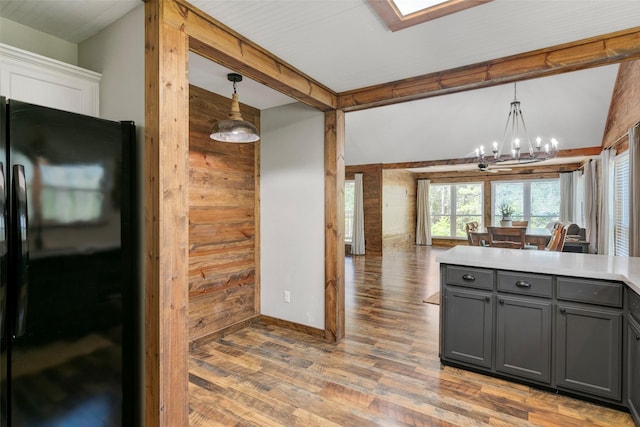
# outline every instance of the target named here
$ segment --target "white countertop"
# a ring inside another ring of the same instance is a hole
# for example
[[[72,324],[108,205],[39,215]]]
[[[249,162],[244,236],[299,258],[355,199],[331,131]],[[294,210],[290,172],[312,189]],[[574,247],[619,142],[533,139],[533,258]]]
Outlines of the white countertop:
[[[631,289],[640,295],[640,257],[624,257],[536,250],[525,250],[470,246],[459,245],[437,256],[435,260],[441,263],[538,273],[620,281],[628,285]]]

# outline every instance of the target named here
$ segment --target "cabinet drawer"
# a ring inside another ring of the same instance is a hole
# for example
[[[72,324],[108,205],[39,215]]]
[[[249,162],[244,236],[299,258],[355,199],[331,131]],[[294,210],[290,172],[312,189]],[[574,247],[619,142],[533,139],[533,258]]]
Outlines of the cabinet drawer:
[[[636,321],[640,323],[640,296],[630,289],[627,288],[628,300],[629,313]]]
[[[455,285],[475,288],[491,290],[493,289],[494,275],[494,271],[490,269],[484,269],[459,266],[454,266],[448,265],[446,268],[446,284]]]
[[[550,298],[552,297],[552,285],[553,281],[551,276],[513,272],[498,271],[497,276],[497,283],[498,291],[513,293],[524,295],[536,296]]]
[[[560,300],[571,301],[602,305],[614,307],[622,307],[622,298],[623,286],[619,283],[600,281],[593,281],[589,280],[558,277],[556,282],[557,284],[557,298]]]

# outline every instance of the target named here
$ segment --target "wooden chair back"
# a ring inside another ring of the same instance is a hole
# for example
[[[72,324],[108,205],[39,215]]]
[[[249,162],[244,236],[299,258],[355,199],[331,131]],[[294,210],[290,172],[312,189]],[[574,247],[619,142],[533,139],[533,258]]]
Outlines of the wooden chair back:
[[[528,227],[528,221],[512,221],[512,226],[517,227]]]
[[[477,221],[473,221],[465,224],[465,229],[467,236],[469,245],[475,246],[479,246],[479,241],[476,236],[475,240],[471,233],[476,232],[479,230],[479,224]]]
[[[487,226],[489,246],[507,248],[522,249],[525,247],[526,239],[526,227],[505,227]]]
[[[566,238],[568,227],[567,227],[561,223],[558,223],[553,230],[551,238],[545,249],[549,251],[562,251]]]

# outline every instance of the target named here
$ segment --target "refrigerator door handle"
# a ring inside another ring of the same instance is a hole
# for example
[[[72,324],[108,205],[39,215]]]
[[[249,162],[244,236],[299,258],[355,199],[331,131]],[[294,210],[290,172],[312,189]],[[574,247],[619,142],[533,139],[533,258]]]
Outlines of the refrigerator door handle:
[[[12,184],[13,194],[12,207],[14,216],[13,227],[15,242],[17,275],[16,276],[17,285],[16,290],[16,306],[14,336],[17,337],[24,335],[26,327],[28,292],[28,267],[29,253],[27,229],[28,219],[27,192],[27,188],[25,172],[23,165],[14,165],[12,172]]]

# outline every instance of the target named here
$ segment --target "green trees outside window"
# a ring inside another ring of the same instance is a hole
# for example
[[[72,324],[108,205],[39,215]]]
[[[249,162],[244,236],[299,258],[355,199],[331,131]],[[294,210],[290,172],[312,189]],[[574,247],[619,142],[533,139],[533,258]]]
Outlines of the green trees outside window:
[[[465,226],[466,222],[475,221],[482,225],[483,189],[482,183],[457,183],[455,184],[431,184],[429,191],[429,205],[431,220],[431,233],[433,237],[462,238],[466,238]]]
[[[511,216],[512,220],[524,220],[529,221],[529,228],[543,228],[550,222],[559,220],[560,204],[560,190],[559,179],[540,179],[527,181],[504,181],[492,183],[492,191],[493,221],[494,225],[499,225],[501,217],[499,206],[503,204],[509,204],[514,208],[514,212]]]

